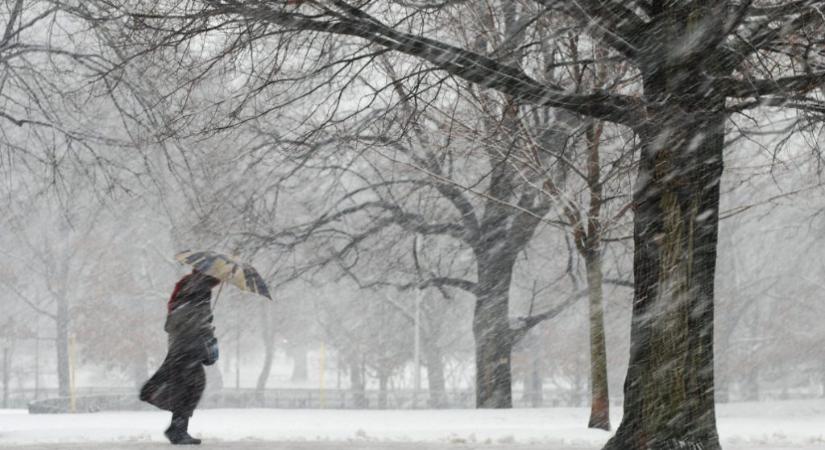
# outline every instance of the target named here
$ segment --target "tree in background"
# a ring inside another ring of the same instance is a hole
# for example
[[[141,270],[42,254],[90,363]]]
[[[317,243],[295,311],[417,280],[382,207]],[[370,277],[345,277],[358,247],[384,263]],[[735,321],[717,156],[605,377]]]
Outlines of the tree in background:
[[[166,312],[166,303],[174,283],[174,275],[179,271],[178,264],[172,261],[168,242],[158,242],[158,233],[150,227],[133,222],[116,224],[119,236],[98,256],[97,266],[111,268],[107,273],[98,273],[77,305],[75,334],[85,361],[112,370],[124,372],[136,388],[142,386],[149,377],[152,369],[160,365],[165,354],[167,337],[163,329]],[[133,213],[129,216],[133,219],[138,216]]]
[[[81,296],[91,278],[90,267],[91,255],[101,251],[93,243],[91,236],[95,229],[95,220],[100,212],[100,207],[87,211],[78,208],[68,215],[50,213],[45,210],[28,209],[25,213],[21,210],[6,223],[7,237],[14,237],[17,245],[9,245],[6,251],[17,261],[10,278],[4,280],[4,286],[14,297],[40,315],[52,321],[55,328],[56,369],[59,395],[66,398],[69,394],[70,376],[69,346],[74,311],[72,306]],[[89,214],[91,220],[82,220],[76,214],[82,212]],[[45,202],[46,207],[55,205]]]

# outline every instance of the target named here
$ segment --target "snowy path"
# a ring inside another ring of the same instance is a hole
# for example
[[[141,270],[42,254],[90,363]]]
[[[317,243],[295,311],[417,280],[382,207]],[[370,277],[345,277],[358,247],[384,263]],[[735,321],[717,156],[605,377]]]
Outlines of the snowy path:
[[[550,448],[545,445],[534,444],[530,445],[485,445],[481,444],[471,445],[442,444],[434,443],[360,443],[354,442],[306,443],[284,442],[207,442],[197,448],[207,450],[338,450],[343,448],[350,450],[511,450],[584,450],[580,448]],[[124,443],[118,444],[107,443],[103,444],[50,444],[13,447],[17,450],[157,450],[172,448],[169,444],[159,443]]]
[[[207,450],[338,450],[342,449],[351,450],[585,450],[581,447],[571,448],[549,447],[545,444],[522,445],[518,444],[508,445],[501,444],[495,445],[467,445],[428,443],[359,443],[355,442],[305,443],[283,442],[208,442],[196,448]],[[107,443],[103,444],[50,444],[14,447],[15,450],[157,450],[173,448],[169,444],[159,443],[122,443],[118,444]]]
[[[347,442],[309,443],[281,442],[207,442],[202,445],[194,448],[209,450],[358,450],[592,450],[598,450],[600,447],[560,447],[543,444],[477,444],[473,445],[463,444],[431,443],[369,443]],[[167,443],[105,443],[87,444],[51,444],[15,446],[14,450],[158,450],[173,448]],[[821,447],[803,447],[749,446],[745,447],[726,445],[723,450],[806,450],[821,449]]]
[[[227,409],[197,411],[189,428],[193,435],[204,439],[206,444],[201,448],[219,450],[330,450],[334,449],[395,450],[463,450],[488,449],[597,450],[610,438],[610,433],[583,428],[589,414],[586,408],[550,408],[546,409],[485,410],[430,410],[408,411]],[[50,415],[30,415],[23,411],[0,411],[0,448],[12,448],[16,450],[109,449],[139,450],[169,448],[162,434],[170,415],[161,411]],[[805,401],[733,404],[719,405],[717,412],[720,436],[725,450],[825,450],[825,400]],[[613,423],[618,425],[619,417],[612,417]]]

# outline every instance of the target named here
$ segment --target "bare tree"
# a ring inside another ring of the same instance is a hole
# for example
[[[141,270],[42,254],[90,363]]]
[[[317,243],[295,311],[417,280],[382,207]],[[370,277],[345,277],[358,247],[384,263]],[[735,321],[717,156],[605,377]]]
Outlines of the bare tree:
[[[0,169],[8,183],[3,183],[4,190],[13,191],[28,182],[34,192],[47,186],[60,195],[67,196],[75,180],[83,179],[94,184],[101,198],[119,188],[125,188],[125,178],[135,177],[134,157],[120,151],[135,148],[123,131],[121,119],[114,106],[102,92],[107,91],[100,75],[111,73],[112,65],[97,45],[86,39],[92,37],[86,22],[67,12],[60,3],[49,0],[3,0],[0,4],[0,58],[3,62],[0,72],[0,99],[2,103],[0,140],[3,144],[3,158]]]
[[[20,211],[8,219],[7,228],[21,247],[12,247],[14,252],[25,252],[26,257],[11,252],[16,262],[13,277],[3,280],[4,286],[21,302],[40,315],[53,321],[55,328],[55,344],[59,393],[63,397],[68,397],[70,388],[69,345],[74,313],[71,301],[78,296],[90,268],[89,259],[80,256],[87,252],[101,252],[100,248],[90,245],[90,236],[95,228],[95,219],[103,209],[99,207],[83,212],[89,214],[89,220],[75,221],[72,215],[47,213],[43,211]],[[48,233],[31,226],[35,224],[48,228]]]
[[[433,131],[415,130],[412,143],[379,136],[359,136],[378,152],[392,151],[405,158],[402,163],[419,168],[425,172],[425,177],[391,179],[386,175],[394,170],[377,169],[382,173],[374,173],[375,182],[369,181],[355,189],[350,189],[338,203],[339,207],[295,230],[280,234],[297,235],[299,242],[316,235],[349,236],[327,261],[343,261],[344,266],[350,266],[350,259],[364,253],[363,245],[375,246],[378,239],[395,229],[449,241],[470,252],[475,263],[475,276],[469,279],[436,272],[430,268],[423,269],[428,275],[423,281],[423,286],[438,288],[457,288],[466,291],[475,297],[474,332],[476,338],[477,402],[478,407],[510,407],[512,403],[509,356],[513,345],[533,326],[557,313],[559,308],[514,322],[509,319],[510,285],[517,258],[550,210],[550,198],[540,199],[538,191],[528,184],[518,185],[522,175],[509,163],[501,160],[502,143],[491,137],[486,152],[490,173],[482,172],[481,181],[488,185],[481,192],[482,201],[471,200],[462,190],[462,183],[451,181],[452,174],[459,169],[462,177],[469,176],[471,172],[439,155],[435,149],[450,150],[443,144],[435,144]],[[349,232],[345,222],[356,216],[364,217],[363,231]],[[445,144],[461,138],[457,136],[444,135]]]

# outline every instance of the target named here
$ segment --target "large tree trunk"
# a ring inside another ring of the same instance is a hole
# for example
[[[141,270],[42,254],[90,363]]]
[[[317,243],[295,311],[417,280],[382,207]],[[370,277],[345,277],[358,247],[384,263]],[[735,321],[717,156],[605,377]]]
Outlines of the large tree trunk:
[[[708,93],[677,95],[663,87],[670,86],[667,79],[646,79],[646,94],[658,99],[667,98],[669,94],[677,98],[648,108],[649,124],[641,133],[642,147],[639,173],[634,199],[636,210],[634,221],[634,264],[635,290],[632,317],[630,362],[624,388],[625,399],[623,420],[616,434],[606,445],[606,449],[645,450],[689,444],[698,445],[704,450],[720,449],[715,421],[713,343],[714,285],[716,258],[720,183],[723,167],[724,130],[725,116],[718,112],[725,101]]]
[[[429,397],[429,407],[435,409],[447,407],[446,385],[445,381],[443,355],[440,348],[436,344],[428,343],[425,350]]]
[[[609,399],[604,321],[602,257],[599,245],[587,251],[585,258],[587,276],[589,304],[590,358],[591,388],[591,412],[588,427],[606,430],[610,430]]]
[[[515,337],[509,323],[509,289],[513,264],[501,258],[484,258],[479,261],[480,266],[477,298],[473,322],[476,356],[476,408],[512,408],[511,355]]]

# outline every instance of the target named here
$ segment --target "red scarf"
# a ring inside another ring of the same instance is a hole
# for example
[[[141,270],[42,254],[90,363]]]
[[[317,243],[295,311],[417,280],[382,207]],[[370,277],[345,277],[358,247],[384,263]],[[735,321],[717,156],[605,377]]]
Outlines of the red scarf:
[[[184,285],[188,282],[191,277],[191,273],[182,278],[177,282],[175,286],[168,302],[167,308],[167,312],[170,313],[176,306],[176,298],[178,294]]]

